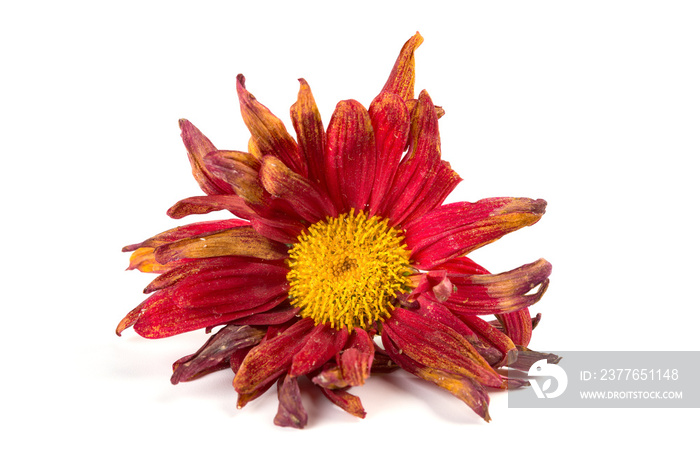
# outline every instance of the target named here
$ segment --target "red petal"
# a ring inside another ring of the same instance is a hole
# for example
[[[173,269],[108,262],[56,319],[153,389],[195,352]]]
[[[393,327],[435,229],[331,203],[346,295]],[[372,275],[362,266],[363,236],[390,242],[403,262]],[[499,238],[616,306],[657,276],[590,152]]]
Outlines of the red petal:
[[[283,303],[282,305],[265,312],[238,319],[232,322],[238,325],[275,325],[282,324],[289,321],[296,316],[299,311],[299,309]]]
[[[129,313],[120,323],[117,329],[118,334],[132,325],[137,333],[146,338],[163,338],[190,331],[214,326],[230,322],[238,318],[267,311],[278,305],[287,298],[286,294],[283,290],[277,289],[278,296],[274,294],[274,284],[267,301],[260,304],[261,297],[248,298],[245,292],[231,293],[228,298],[233,304],[199,307],[183,307],[179,305],[177,293],[174,288],[168,288],[154,294]]]
[[[423,41],[422,36],[417,32],[414,36],[405,43],[401,50],[388,79],[382,90],[384,92],[389,92],[397,94],[404,100],[412,99],[414,94],[415,70],[415,63],[414,52],[420,46]]]
[[[375,354],[373,341],[369,336],[366,331],[360,328],[355,328],[348,341],[345,351],[341,354],[338,362],[341,370],[343,379],[351,386],[356,386],[363,385],[366,379],[370,376],[370,372]]]
[[[397,308],[392,311],[392,316],[384,324],[383,334],[390,338],[401,351],[417,362],[428,367],[472,378],[487,386],[497,387],[501,386],[501,378],[479,354],[469,342],[456,331],[434,320],[426,318],[407,310]]]
[[[323,165],[324,161],[325,132],[320,114],[308,83],[303,79],[299,79],[300,87],[297,102],[291,106],[290,114],[297,136],[300,151],[308,166],[308,179],[324,187],[325,181]]]
[[[490,343],[482,341],[479,335],[470,327],[451,312],[446,306],[422,297],[418,299],[420,306],[415,312],[427,318],[449,327],[456,331],[469,342],[488,363],[492,366],[502,361],[504,353],[494,347]]]
[[[274,155],[284,162],[288,166],[301,175],[306,176],[307,172],[307,167],[298,150],[297,144],[287,131],[281,120],[272,114],[268,108],[258,102],[254,96],[245,89],[245,79],[243,75],[237,75],[237,90],[243,119],[251,134],[255,145],[262,155]]]
[[[258,273],[256,274],[270,273],[278,276],[286,274],[287,268],[280,263],[259,261],[254,259],[237,256],[223,256],[212,258],[196,259],[172,269],[154,279],[145,289],[143,293],[149,293],[175,285],[187,277],[193,277],[191,281],[204,281],[209,277],[223,277],[241,270],[243,274]]]
[[[415,219],[419,218],[428,212],[441,205],[447,197],[456,187],[462,180],[460,176],[452,170],[449,163],[445,161],[441,161],[436,165],[434,174],[428,176],[420,193],[416,195],[416,199],[408,210],[410,212],[402,222],[408,223]]]
[[[376,177],[371,195],[370,206],[371,215],[378,214],[379,207],[391,185],[395,175],[396,169],[407,144],[409,128],[409,113],[404,102],[398,95],[383,92],[373,101],[369,109],[370,116],[374,130],[377,150],[377,166]]]
[[[448,260],[468,253],[509,233],[537,222],[544,213],[546,205],[545,200],[535,200],[524,198],[489,198],[474,203],[464,202],[442,205],[406,226],[406,244],[412,252],[412,261],[416,267],[429,270]]]
[[[306,374],[320,367],[337,354],[344,346],[348,338],[348,333],[347,329],[338,330],[331,328],[329,324],[317,325],[309,335],[303,348],[294,356],[291,368],[288,373],[294,377]]]
[[[278,336],[264,341],[252,349],[243,362],[233,381],[233,386],[239,394],[251,394],[267,384],[272,382],[287,371],[291,366],[294,355],[299,352],[306,342],[309,332],[315,327],[314,320],[306,318],[300,320],[291,326]]]
[[[529,345],[532,335],[533,326],[532,325],[532,318],[528,308],[525,308],[518,311],[502,314],[496,316],[502,324],[504,328],[504,332],[516,345],[525,347]]]
[[[411,114],[411,124],[409,136],[409,147],[406,155],[399,165],[391,187],[385,199],[380,210],[390,217],[394,225],[398,224],[411,215],[417,206],[427,197],[434,196],[433,182],[440,165],[440,144],[437,117],[433,104],[427,92],[423,91],[420,95],[418,104]]]
[[[359,102],[352,100],[347,100],[339,102],[332,117],[328,128],[325,159],[325,167],[326,183],[329,193],[335,204],[341,211],[347,211],[351,209],[358,211],[364,209],[368,203],[376,172],[376,151],[374,135],[371,120],[367,111]]]

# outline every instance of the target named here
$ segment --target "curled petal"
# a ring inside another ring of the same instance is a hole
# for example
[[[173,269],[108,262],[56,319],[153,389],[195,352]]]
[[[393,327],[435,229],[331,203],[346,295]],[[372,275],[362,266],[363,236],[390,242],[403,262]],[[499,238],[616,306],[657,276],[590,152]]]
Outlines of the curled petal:
[[[488,412],[489,398],[488,394],[481,384],[470,378],[466,377],[462,377],[446,372],[425,367],[416,371],[416,375],[435,384],[451,393],[464,402],[470,407],[481,417],[488,423],[491,419]]]
[[[320,387],[330,389],[334,389],[347,388],[350,384],[344,380],[341,369],[337,366],[327,363],[325,368],[317,375],[312,378],[312,382]]]
[[[260,179],[263,186],[272,196],[286,199],[300,216],[312,224],[329,216],[334,217],[338,214],[334,206],[326,196],[324,192],[319,190],[306,178],[296,174],[275,157],[271,156],[264,156],[260,173]]]
[[[261,341],[265,333],[263,330],[248,326],[227,325],[210,338],[196,353],[181,359],[174,364],[171,383],[176,384],[182,381],[191,381],[215,370],[222,369],[229,367],[229,358],[236,350],[253,346]]]
[[[503,355],[502,359],[493,365],[497,367],[511,364],[517,357],[517,349],[515,344],[509,337],[478,317],[479,316],[470,316],[458,315],[458,317],[477,333],[482,340],[496,349]]]
[[[216,257],[218,258],[194,260],[174,268],[158,277],[146,288],[146,292],[157,292],[133,310],[121,321],[117,329],[118,334],[133,325],[138,333],[149,338],[160,338],[200,328],[210,327],[270,310],[287,299],[286,267],[278,263],[269,263],[237,257]]]
[[[362,386],[369,376],[372,368],[375,352],[374,344],[367,332],[358,327],[354,329],[347,342],[345,349],[336,358],[338,365],[327,364],[325,368],[316,376],[311,380],[316,384],[322,387],[330,389],[337,389],[352,386]]]
[[[274,419],[274,424],[283,427],[292,427],[301,429],[307,424],[308,418],[307,414],[303,406],[302,402],[300,389],[296,378],[288,375],[278,380],[278,395],[279,405],[277,414]]]
[[[439,302],[445,302],[453,291],[454,286],[450,280],[446,271],[442,270],[432,270],[412,277],[416,285],[411,291],[408,296],[409,301],[416,299],[419,295],[427,295],[432,299]]]
[[[498,321],[495,321],[494,327],[503,332],[517,345],[526,347],[529,343],[534,325],[528,308],[524,308],[517,311],[506,313],[496,314]],[[489,274],[488,270],[477,264],[469,258],[461,257],[446,262],[437,268],[456,274]]]
[[[374,347],[374,343],[365,330],[361,328],[355,328],[349,339],[345,351],[340,355],[339,362],[339,366],[344,380],[351,386],[356,386],[363,385],[370,374],[370,370],[372,366],[375,352]]]
[[[333,201],[340,210],[348,211],[353,208],[357,211],[364,209],[368,203],[376,172],[376,151],[374,134],[370,117],[367,111],[359,102],[352,100],[345,100],[338,104],[329,124],[327,137],[324,167],[325,171],[326,186]]]
[[[291,366],[294,355],[300,351],[306,343],[308,335],[314,327],[314,320],[306,318],[296,322],[276,337],[265,340],[249,352],[234,379],[233,386],[239,394],[253,394],[258,392],[260,388],[272,382],[287,371]]]
[[[325,140],[325,133],[320,114],[308,83],[303,79],[299,79],[300,87],[297,100],[290,110],[290,115],[296,132],[300,152],[308,165],[308,179],[323,187],[325,183],[323,164]]]
[[[397,94],[404,100],[412,99],[414,95],[415,69],[415,64],[414,51],[424,42],[422,37],[418,32],[406,42],[402,48],[388,79],[382,90],[384,92],[389,92]]]
[[[422,217],[406,225],[406,244],[412,252],[412,260],[416,267],[429,270],[448,260],[468,253],[486,244],[493,242],[506,234],[536,223],[544,213],[546,205],[545,200],[535,200],[524,198],[489,198],[474,203],[462,202],[444,205],[433,210]]]
[[[264,203],[264,196],[263,189],[258,180],[259,162],[257,167],[252,164],[250,160],[251,155],[246,153],[237,153],[232,151],[217,151],[209,154],[203,159],[203,163],[212,174],[227,183],[235,194],[243,199],[247,202],[254,205],[259,205]],[[244,154],[248,157],[241,155]]]
[[[297,145],[292,136],[288,133],[281,120],[272,114],[268,108],[258,102],[256,98],[245,89],[245,76],[238,74],[237,79],[237,91],[239,99],[242,117],[251,134],[253,143],[260,155],[274,155],[299,174],[304,176],[308,173],[305,161],[300,156]]]
[[[549,282],[548,278],[551,273],[552,267],[546,260],[541,259],[510,271],[499,274],[448,274],[455,288],[446,303],[455,313],[466,315],[493,314],[507,313],[521,310],[537,302],[545,292]],[[535,293],[527,294],[536,287],[540,287]]]
[[[181,119],[179,123],[181,131],[181,136],[187,150],[194,177],[204,192],[209,195],[232,194],[233,190],[224,182],[216,177],[208,170],[203,161],[205,156],[212,151],[216,151],[216,147],[191,123],[185,119]]]
[[[149,247],[143,247],[135,250],[131,255],[129,259],[130,263],[127,270],[132,270],[136,269],[145,273],[161,273],[167,271],[170,267],[159,263],[155,257],[155,248]]]
[[[250,209],[242,198],[236,195],[211,195],[207,196],[197,196],[184,199],[178,202],[167,211],[168,216],[175,219],[183,218],[189,215],[198,214],[205,214],[216,211],[227,210],[241,218],[249,219],[254,216],[254,212]]]
[[[358,397],[351,394],[344,389],[329,389],[324,387],[320,387],[322,392],[329,400],[342,409],[352,415],[361,418],[365,418],[366,413]]]
[[[499,314],[496,315],[497,319],[501,322],[505,334],[518,346],[527,346],[529,343],[532,336],[532,332],[533,328],[532,323],[532,319],[528,307],[514,312]]]

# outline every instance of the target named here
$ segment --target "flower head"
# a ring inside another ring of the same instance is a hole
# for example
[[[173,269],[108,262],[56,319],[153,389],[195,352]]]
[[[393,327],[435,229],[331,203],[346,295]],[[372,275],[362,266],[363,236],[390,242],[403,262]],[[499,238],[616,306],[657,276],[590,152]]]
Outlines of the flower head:
[[[164,232],[123,249],[132,252],[130,268],[159,274],[144,291],[152,295],[129,313],[117,326],[117,334],[130,327],[146,338],[160,338],[198,329],[220,327],[199,351],[176,362],[171,382],[189,381],[216,370],[232,368],[240,408],[276,384],[280,402],[275,424],[302,428],[308,419],[300,398],[299,377],[308,377],[330,401],[357,417],[366,416],[359,399],[347,390],[364,383],[370,374],[402,369],[448,390],[488,421],[488,388],[502,389],[523,384],[503,377],[495,368],[517,365],[518,355],[527,350],[534,323],[527,308],[538,301],[547,288],[551,265],[542,259],[502,274],[493,274],[464,255],[518,229],[536,223],[545,212],[546,201],[523,198],[491,198],[473,202],[442,203],[462,179],[441,158],[438,120],[444,113],[424,90],[414,98],[415,51],[424,39],[417,33],[404,45],[386,83],[368,109],[355,100],[340,101],[325,129],[308,83],[301,78],[298,98],[290,109],[296,140],[279,120],[246,89],[243,75],[237,77],[237,90],[243,119],[251,134],[247,152],[217,149],[190,121],[179,121],[194,177],[206,195],[183,199],[167,211],[173,219],[227,209],[236,218],[190,224]],[[483,315],[495,315],[497,320],[486,321]]]

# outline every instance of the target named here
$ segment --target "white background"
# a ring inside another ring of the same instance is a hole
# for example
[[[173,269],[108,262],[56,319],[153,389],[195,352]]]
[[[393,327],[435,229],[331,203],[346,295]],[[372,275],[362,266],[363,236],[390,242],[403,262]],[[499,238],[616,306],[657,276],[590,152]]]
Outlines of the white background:
[[[128,258],[119,248],[193,219],[170,220],[164,211],[178,199],[199,194],[179,137],[178,118],[188,118],[223,149],[245,149],[248,135],[239,114],[234,85],[237,72],[246,74],[248,89],[291,127],[288,114],[302,76],[310,83],[326,124],[337,101],[353,97],[367,106],[382,86],[403,43],[417,30],[426,38],[417,53],[417,90],[425,88],[448,113],[440,120],[443,155],[464,179],[450,201],[502,196],[545,198],[550,204],[542,221],[476,252],[473,257],[493,271],[504,271],[545,256],[554,266],[550,289],[533,311],[544,314],[531,346],[544,350],[698,350],[697,158],[700,153],[700,9],[696,2],[606,1],[439,2],[424,2],[216,2],[4,2],[0,8],[0,126],[2,133],[2,387],[2,453],[13,465],[69,459],[79,464],[302,464],[405,464],[409,458],[437,464],[515,463],[550,464],[613,459],[669,462],[694,449],[697,409],[508,410],[506,394],[493,392],[489,425],[456,399],[408,376],[376,377],[357,390],[369,415],[362,421],[341,412],[317,394],[304,395],[311,422],[302,432],[272,425],[277,406],[274,391],[238,412],[230,373],[219,373],[193,383],[171,386],[170,363],[200,346],[207,337],[201,331],[158,342],[141,339],[131,329],[118,339],[113,332],[118,321],[143,298],[139,292],[152,277],[124,271]]]

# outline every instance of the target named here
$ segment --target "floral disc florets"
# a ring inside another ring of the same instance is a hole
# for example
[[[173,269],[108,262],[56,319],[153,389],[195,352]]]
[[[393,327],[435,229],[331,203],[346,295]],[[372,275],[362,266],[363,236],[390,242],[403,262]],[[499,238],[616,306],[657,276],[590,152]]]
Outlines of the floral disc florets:
[[[313,318],[318,325],[328,323],[334,328],[351,330],[355,327],[366,328],[375,322],[388,318],[397,295],[411,290],[409,276],[412,272],[409,260],[410,253],[404,244],[401,232],[388,226],[388,220],[376,216],[368,218],[364,211],[357,214],[351,212],[313,224],[298,238],[298,242],[289,251],[288,264],[290,268],[287,278],[290,286],[289,295],[293,305],[299,307],[301,316]]]

